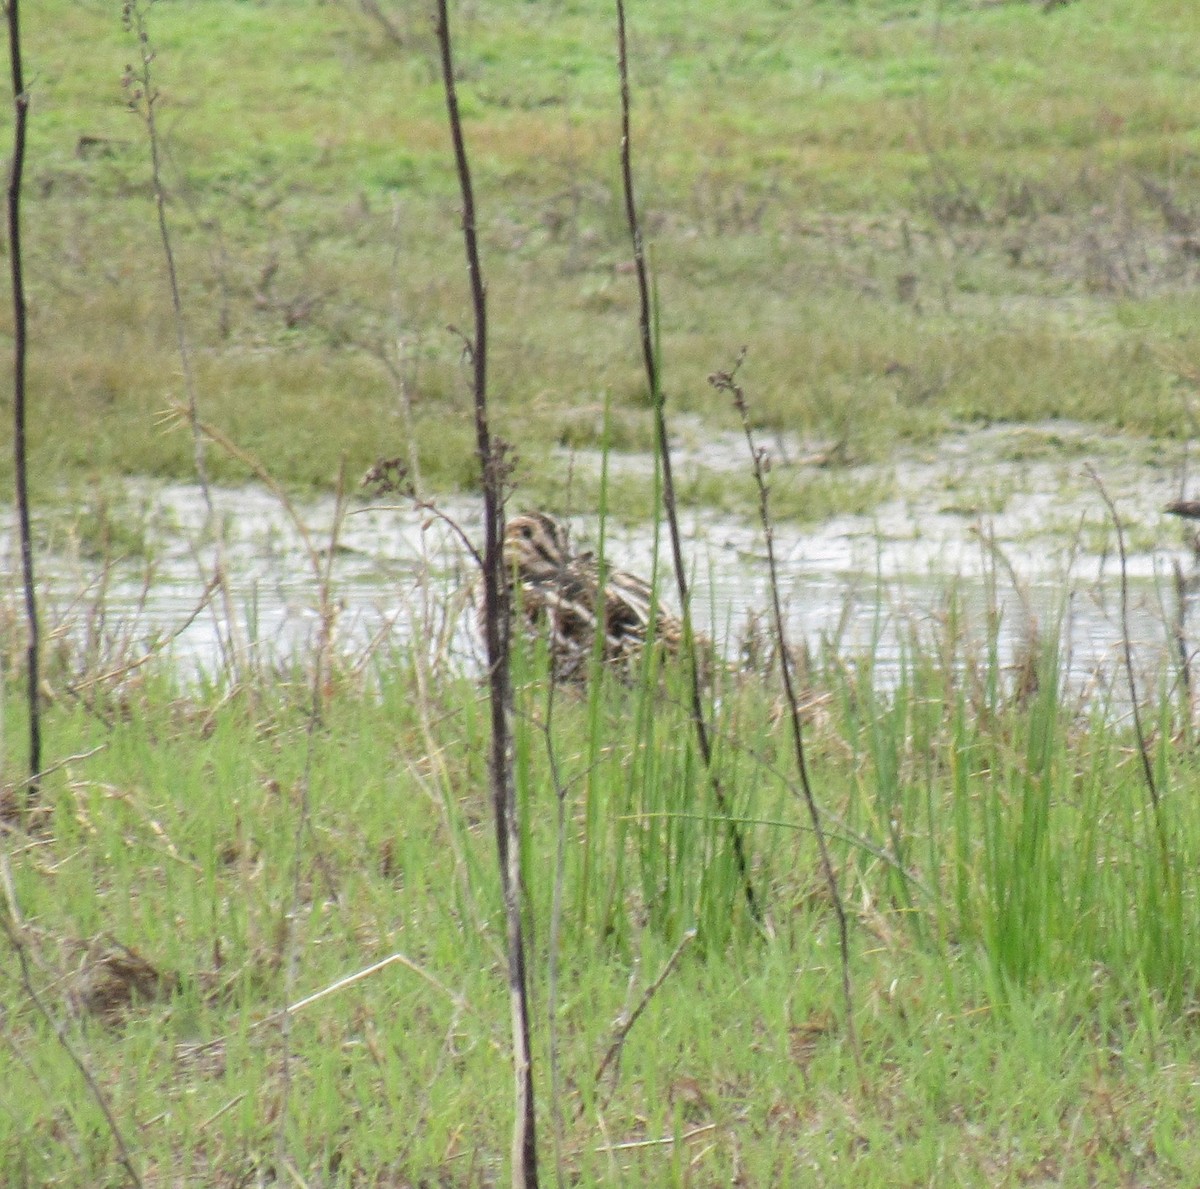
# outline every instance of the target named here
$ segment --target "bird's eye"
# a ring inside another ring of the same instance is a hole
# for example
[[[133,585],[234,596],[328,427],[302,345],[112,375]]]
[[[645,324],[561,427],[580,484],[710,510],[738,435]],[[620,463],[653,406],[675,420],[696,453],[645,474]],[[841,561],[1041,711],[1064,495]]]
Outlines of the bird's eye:
[[[527,540],[531,538],[533,534],[532,529],[528,524],[521,527],[521,534],[523,538]]]

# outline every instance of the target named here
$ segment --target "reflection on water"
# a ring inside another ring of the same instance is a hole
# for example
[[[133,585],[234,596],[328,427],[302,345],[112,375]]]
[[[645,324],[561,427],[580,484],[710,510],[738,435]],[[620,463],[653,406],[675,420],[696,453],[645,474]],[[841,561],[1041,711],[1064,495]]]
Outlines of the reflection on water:
[[[977,642],[983,640],[990,608],[998,611],[1001,663],[1008,664],[1027,642],[1031,618],[1046,632],[1061,624],[1071,683],[1079,692],[1110,688],[1123,663],[1119,565],[1103,505],[1081,472],[1080,452],[1014,462],[999,455],[980,462],[978,433],[967,448],[950,438],[931,458],[912,457],[894,465],[887,474],[890,497],[869,516],[840,516],[816,526],[778,525],[775,546],[792,642],[833,649],[845,659],[872,654],[878,679],[888,683],[913,640],[940,640],[952,604]],[[195,486],[130,487],[135,500],[154,504],[146,531],[152,564],[129,558],[100,573],[99,562],[72,560],[68,550],[38,558],[48,621],[70,631],[107,631],[125,644],[170,638],[170,652],[195,671],[219,669],[230,616],[264,662],[283,662],[316,639],[318,582],[302,537],[276,499],[258,487],[214,492],[225,525],[232,609],[215,600],[197,613],[198,600],[212,568],[212,548],[195,546],[204,506]],[[443,520],[411,508],[354,507],[344,520],[334,556],[326,556],[335,505],[323,499],[300,509],[322,566],[329,564],[341,650],[359,656],[380,640],[411,641],[444,648],[452,662],[477,668],[479,647],[466,592],[475,577],[465,546]],[[1147,465],[1108,470],[1104,477],[1135,543],[1128,560],[1129,632],[1143,681],[1169,677],[1176,653],[1170,630],[1175,614],[1173,566],[1192,567],[1179,526],[1158,511],[1176,493],[1169,472]],[[763,537],[755,524],[690,512],[683,516],[697,621],[734,649],[751,615],[769,606]],[[614,563],[649,576],[654,570],[654,528],[608,525],[606,552]],[[476,503],[458,498],[441,505],[471,541],[480,537]],[[578,545],[595,544],[599,527],[591,517],[567,517]],[[18,560],[10,537],[2,543],[6,587],[18,590]],[[671,603],[675,584],[662,547],[658,582]],[[986,477],[987,500],[976,499],[969,482]]]

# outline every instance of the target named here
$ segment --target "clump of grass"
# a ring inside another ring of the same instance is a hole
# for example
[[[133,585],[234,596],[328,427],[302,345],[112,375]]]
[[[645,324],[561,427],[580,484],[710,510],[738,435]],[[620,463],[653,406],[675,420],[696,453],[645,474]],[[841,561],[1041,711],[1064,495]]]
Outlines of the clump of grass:
[[[852,981],[870,1100],[830,1030],[838,992],[829,968],[834,922],[782,754],[785,729],[770,691],[756,678],[720,675],[713,705],[715,763],[742,828],[774,941],[750,926],[721,818],[696,801],[697,758],[674,677],[629,686],[604,674],[584,697],[562,689],[548,723],[543,656],[519,660],[515,754],[528,856],[554,854],[560,793],[566,810],[558,1025],[567,1165],[581,1176],[666,1176],[673,1148],[606,1150],[608,1142],[679,1135],[714,1124],[731,1137],[699,1160],[704,1177],[718,1181],[738,1156],[746,1173],[770,1182],[813,1160],[837,1183],[894,1184],[893,1149],[908,1119],[925,1119],[940,1142],[903,1147],[905,1169],[980,1168],[982,1142],[1016,1168],[1115,1126],[1102,1103],[1116,1101],[1127,1126],[1147,1111],[1183,1120],[1188,1087],[1162,1070],[1197,1059],[1192,1034],[1173,1025],[1188,1008],[1197,927],[1189,891],[1200,839],[1183,790],[1195,779],[1191,757],[1160,738],[1155,750],[1176,883],[1164,883],[1125,726],[1102,704],[1083,717],[1067,695],[1052,625],[1043,625],[1033,684],[1005,672],[994,640],[956,610],[939,633],[916,633],[896,668],[833,653],[809,659],[806,732],[833,855],[854,910]],[[453,1167],[464,1143],[490,1161],[506,1150],[511,1075],[493,1048],[507,1031],[507,999],[495,974],[502,917],[481,759],[486,719],[475,682],[446,674],[430,683],[418,654],[397,651],[333,682],[309,757],[307,694],[265,676],[256,694],[188,689],[161,663],[120,682],[101,717],[69,698],[50,705],[46,736],[53,756],[96,752],[45,777],[46,832],[10,852],[15,893],[31,928],[36,983],[109,1092],[145,1171],[186,1162],[212,1178],[274,1161],[272,1104],[281,1105],[280,1049],[271,1025],[283,984],[279,905],[288,903],[298,793],[309,763],[312,845],[302,853],[297,994],[304,997],[396,953],[413,965],[392,962],[293,1014],[288,1148],[303,1176],[331,1167],[414,1177]],[[0,1112],[1,1166],[84,1182],[102,1177],[114,1153],[52,1037],[8,979],[2,1087],[20,1087],[22,1109]],[[140,1000],[115,1025],[71,1014],[58,982],[76,950],[105,930],[178,985],[166,1001]],[[636,968],[634,1000],[692,927],[701,931],[627,1037],[616,1082],[591,1082]],[[526,867],[532,979],[544,979],[554,879],[537,860]],[[1145,1173],[1150,1156],[1096,1145],[1087,1167]],[[10,678],[3,722],[10,741],[22,730],[22,699]],[[1164,1146],[1153,1160],[1187,1180],[1189,1148]],[[399,1146],[379,1137],[396,1116],[414,1121]],[[691,1027],[698,996],[711,1008],[715,1031]],[[1096,1098],[1094,1052],[1104,1047],[1106,1094]],[[47,1148],[38,1137],[54,1124],[72,1143]],[[550,729],[560,771],[551,773],[543,729]],[[955,1121],[963,1110],[977,1121],[970,1142]],[[800,1119],[821,1121],[821,1152]]]
[[[776,471],[775,518],[782,523],[820,523],[836,516],[862,516],[872,514],[895,493],[894,475],[876,468],[855,469],[782,464]],[[535,473],[522,468],[521,501],[530,506],[590,509],[597,506],[603,488],[606,513],[618,522],[638,524],[652,514],[655,498],[654,474],[625,473],[602,477],[593,471],[590,460],[568,459],[553,468],[543,466]],[[740,472],[699,467],[682,469],[675,491],[680,508],[706,510],[741,520],[754,497],[752,480]]]
[[[73,498],[70,513],[52,504],[38,522],[38,548],[44,552],[70,556],[90,562],[145,561],[153,559],[156,544],[166,527],[147,497],[131,497],[128,491],[111,481],[95,481]]]

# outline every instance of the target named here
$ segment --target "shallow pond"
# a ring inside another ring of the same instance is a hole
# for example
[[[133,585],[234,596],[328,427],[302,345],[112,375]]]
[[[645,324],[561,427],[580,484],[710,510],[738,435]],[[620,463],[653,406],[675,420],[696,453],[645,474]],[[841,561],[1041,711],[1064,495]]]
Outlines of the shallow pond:
[[[1088,467],[1100,477],[1126,528],[1129,632],[1143,680],[1170,677],[1177,654],[1171,628],[1178,610],[1174,567],[1189,575],[1194,564],[1190,527],[1160,511],[1181,489],[1179,466],[1152,443],[1057,425],[979,430],[951,436],[926,449],[900,448],[889,465],[853,469],[859,482],[877,481],[884,497],[870,514],[837,516],[817,524],[779,523],[774,533],[780,580],[792,638],[852,660],[871,654],[879,680],[890,681],[913,637],[930,643],[940,637],[952,594],[974,639],[982,640],[989,611],[999,612],[1001,661],[1007,665],[1028,643],[1031,618],[1046,632],[1061,624],[1070,682],[1080,692],[1114,689],[1123,662],[1119,562],[1111,518]],[[105,514],[138,543],[122,558],[121,533],[111,534],[111,565],[86,555],[60,530],[37,559],[50,632],[88,635],[99,653],[127,657],[158,639],[190,670],[218,669],[230,621],[265,663],[283,663],[313,642],[318,625],[316,565],[328,565],[342,651],[360,656],[382,641],[420,640],[468,669],[478,667],[479,645],[466,592],[475,578],[464,545],[441,518],[410,508],[351,504],[329,558],[334,502],[326,498],[298,507],[313,553],[281,502],[263,488],[220,489],[213,494],[223,527],[232,601],[197,607],[215,556],[211,545],[198,544],[205,506],[195,485],[131,482]],[[697,621],[735,652],[751,615],[767,610],[769,593],[762,533],[749,508],[745,520],[687,510],[682,515]],[[691,446],[684,433],[675,459],[681,479],[702,468],[718,474],[744,464],[745,444],[734,438]],[[654,562],[654,528],[608,524],[606,552],[613,563],[649,576]],[[477,502],[453,497],[439,507],[472,541],[480,538]],[[3,540],[4,584],[14,602],[20,586],[12,532]],[[594,517],[568,517],[577,544],[594,546],[599,529]],[[775,443],[781,466],[811,466],[799,442]],[[660,588],[674,603],[666,540],[660,545]],[[646,457],[613,455],[610,472],[647,467]],[[596,466],[598,459],[576,453],[572,466]]]

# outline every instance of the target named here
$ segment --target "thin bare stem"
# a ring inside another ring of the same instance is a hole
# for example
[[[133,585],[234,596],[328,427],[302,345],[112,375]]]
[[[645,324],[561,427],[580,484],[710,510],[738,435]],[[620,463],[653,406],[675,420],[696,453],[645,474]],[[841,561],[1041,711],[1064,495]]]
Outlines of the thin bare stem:
[[[663,1147],[667,1147],[689,1142],[693,1139],[711,1134],[722,1125],[717,1123],[709,1123],[691,1129],[676,1136],[668,1136],[660,1138],[612,1143],[594,1147],[593,1151],[599,1154],[635,1151]]]
[[[752,918],[761,922],[761,912],[750,876],[743,837],[731,815],[725,791],[714,770],[711,737],[703,709],[697,653],[674,486],[665,413],[665,397],[662,390],[652,322],[652,300],[642,232],[633,183],[628,58],[624,1],[617,0],[617,29],[621,108],[621,137],[620,156],[626,218],[631,238],[639,297],[639,325],[644,367],[654,411],[656,446],[661,465],[663,503],[670,536],[673,564],[682,616],[685,652],[689,659],[690,693],[689,709],[703,765],[711,783],[719,811],[727,821],[738,872]]]
[[[565,877],[567,786],[562,777],[553,737],[555,694],[559,683],[550,680],[547,689],[545,718],[542,727],[550,773],[556,796],[556,827],[553,887],[549,937],[547,1007],[552,1116],[554,1127],[554,1152],[558,1185],[566,1184],[563,1156],[565,1125],[562,1106],[563,1094],[561,1077],[558,1020],[559,998],[559,961]]]
[[[105,750],[109,744],[103,743],[84,752],[71,754],[60,758],[42,770],[39,777],[45,777],[72,764],[89,758]],[[14,829],[8,823],[0,823],[0,832],[6,833]],[[26,787],[31,778],[27,778],[15,787],[20,788],[23,783]]]
[[[27,631],[26,665],[29,724],[29,781],[27,803],[35,799],[40,791],[41,747],[39,632],[28,485],[26,429],[27,311],[23,277],[23,261],[21,241],[20,203],[25,156],[29,95],[24,85],[18,0],[7,0],[6,7],[14,111],[13,146],[7,189],[7,212],[13,308],[13,400],[15,497],[17,506]]]
[[[228,650],[238,677],[244,670],[244,651],[236,637],[237,618],[227,577],[228,570],[222,536],[218,526],[207,465],[205,434],[199,418],[199,404],[173,243],[167,213],[167,190],[163,179],[162,154],[156,112],[159,95],[154,82],[152,67],[156,55],[150,38],[147,13],[154,0],[124,0],[123,15],[125,26],[137,38],[138,66],[127,66],[124,79],[129,108],[144,121],[150,153],[151,175],[158,229],[163,251],[172,306],[177,348],[186,398],[186,417],[192,438],[194,467],[205,507],[205,531],[213,540],[215,570],[222,597],[224,630],[228,635]]]
[[[1178,558],[1172,560],[1173,583],[1176,603],[1170,631],[1178,656],[1180,684],[1189,730],[1193,715],[1193,697],[1190,656],[1187,633],[1187,619],[1189,595],[1188,583]]]
[[[396,952],[359,970],[338,979],[319,990],[305,996],[250,1024],[247,1031],[250,1036],[281,1022],[285,1016],[297,1014],[313,1005],[354,986],[395,965],[402,966],[418,976],[449,1001],[457,1015],[472,1014],[481,1019],[481,1015],[463,993],[452,989],[430,971],[402,953]],[[197,1055],[227,1046],[228,1036],[219,1036],[197,1044],[178,1047],[191,1055]],[[499,1039],[492,1037],[488,1042],[497,1049],[501,1047]]]
[[[395,486],[393,481],[381,480],[380,472],[386,468],[394,468],[400,461],[396,459],[386,459],[376,464],[364,477],[361,485],[368,490],[383,493],[398,491],[407,499],[414,510],[427,513],[434,519],[445,525],[457,539],[470,559],[482,570],[484,563],[483,557],[457,521],[441,509],[436,501],[420,496],[414,484],[402,488]],[[381,510],[398,509],[401,505],[373,505],[368,508],[359,508],[348,511],[348,515],[364,514]],[[381,482],[393,484],[389,486],[381,486]]]
[[[516,1105],[512,1157],[513,1186],[535,1187],[538,1183],[535,1112],[526,964],[520,902],[522,885],[509,727],[512,705],[509,598],[502,557],[506,468],[503,446],[490,435],[487,406],[487,303],[478,244],[473,186],[458,104],[446,0],[437,0],[436,29],[449,124],[462,201],[462,225],[473,309],[474,333],[470,348],[477,448],[482,477],[485,535],[483,578],[484,598],[483,621],[488,669],[491,734],[488,765],[506,920],[508,971],[513,1040]]]
[[[729,393],[739,414],[751,459],[759,501],[759,513],[765,541],[773,621],[780,658],[780,671],[789,715],[795,760],[803,796],[817,843],[821,865],[837,920],[841,965],[841,980],[847,1031],[861,1075],[862,1059],[854,1018],[847,915],[830,854],[820,812],[811,783],[805,749],[801,716],[792,670],[793,662],[781,603],[772,519],[770,514],[769,457],[765,450],[756,446],[743,390],[734,379],[746,355],[743,347],[732,370],[710,376],[709,381],[717,390]]]
[[[291,896],[285,923],[285,1006],[281,1013],[283,1101],[277,1138],[277,1154],[282,1163],[286,1158],[285,1144],[287,1115],[286,1107],[291,1088],[290,1060],[292,1009],[286,1005],[292,999],[299,969],[299,946],[296,923],[300,903],[305,833],[311,829],[312,811],[312,774],[317,742],[317,733],[323,721],[325,681],[331,664],[333,636],[336,616],[331,592],[333,559],[336,554],[345,507],[344,465],[338,478],[334,512],[324,567],[319,566],[317,555],[313,554],[313,564],[318,567],[318,599],[319,633],[311,680],[310,705],[307,718],[305,758],[300,787],[300,810],[295,829]]]
[[[1097,471],[1089,464],[1085,468],[1107,509],[1112,520],[1117,537],[1120,568],[1120,608],[1124,665],[1129,689],[1132,717],[1144,779],[1150,797],[1164,870],[1170,872],[1169,849],[1161,808],[1161,798],[1153,772],[1148,745],[1143,727],[1134,667],[1128,615],[1128,591],[1127,558],[1122,523],[1113,501]]]
[[[321,552],[314,542],[311,532],[286,491],[261,461],[248,451],[239,446],[220,430],[204,421],[198,421],[197,425],[201,433],[217,445],[230,456],[247,467],[278,501],[300,538],[315,582],[321,583],[324,570]],[[180,412],[180,406],[173,406],[168,412],[164,420],[172,418]]]
[[[132,0],[124,4],[124,17],[127,28],[136,36],[140,65],[128,67],[125,80],[130,107],[140,115],[146,126],[151,162],[151,176],[159,234],[162,244],[172,302],[177,344],[187,401],[188,417],[192,433],[194,464],[209,518],[213,517],[213,507],[206,462],[204,440],[198,421],[198,403],[173,245],[166,212],[166,191],[162,176],[161,149],[156,117],[158,93],[153,81],[151,67],[156,55],[150,40],[146,12],[153,0],[145,4]]]
[[[396,952],[360,970],[336,980],[324,988],[289,1004],[278,1012],[259,1020],[250,1027],[250,1032],[278,1021],[285,1013],[294,1014],[329,996],[340,992],[396,964],[403,966],[420,977],[449,1000],[460,1013],[473,1010],[464,995],[451,989],[429,971],[402,953]]]
[[[215,576],[208,580],[196,605],[186,617],[181,621],[165,636],[159,638],[139,656],[124,661],[101,672],[92,674],[67,686],[68,692],[77,696],[98,685],[121,680],[158,657],[191,626],[208,605],[219,582],[219,577]]]

